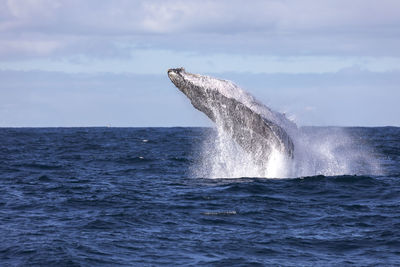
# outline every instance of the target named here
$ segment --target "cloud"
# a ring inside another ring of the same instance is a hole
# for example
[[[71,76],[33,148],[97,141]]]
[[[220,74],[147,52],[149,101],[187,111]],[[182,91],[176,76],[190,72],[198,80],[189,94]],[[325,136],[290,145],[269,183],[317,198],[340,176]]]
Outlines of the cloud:
[[[219,1],[203,0],[186,1],[178,0],[129,1],[125,0],[108,1],[102,0],[89,0],[85,1],[71,0],[9,0],[0,2],[0,59],[35,57],[60,57],[74,55],[85,55],[91,57],[129,56],[129,51],[138,47],[150,49],[163,49],[204,53],[217,53],[224,52],[246,54],[258,53],[272,55],[319,55],[400,56],[399,48],[400,24],[400,2],[396,0],[357,0],[351,1],[337,0],[321,1],[315,0],[293,1],[276,0],[266,1],[256,0],[252,1],[224,0]]]
[[[353,32],[360,29],[368,30],[372,27],[397,27],[400,20],[399,15],[400,2],[394,0],[383,0],[378,3],[372,0],[355,0],[350,2],[342,0],[319,1],[315,0],[293,1],[274,0],[268,1],[255,0],[250,2],[234,0],[227,1],[197,0],[190,1],[176,0],[131,1],[121,0],[112,1],[98,0],[79,1],[75,0],[64,1],[56,0],[8,0],[5,13],[11,15],[13,19],[9,20],[9,29],[16,30],[37,30],[56,29],[56,31],[111,34],[115,33],[119,34],[186,33],[216,32],[223,33],[264,32],[288,32],[300,30],[313,31],[320,29],[329,30],[334,29],[341,32]]]

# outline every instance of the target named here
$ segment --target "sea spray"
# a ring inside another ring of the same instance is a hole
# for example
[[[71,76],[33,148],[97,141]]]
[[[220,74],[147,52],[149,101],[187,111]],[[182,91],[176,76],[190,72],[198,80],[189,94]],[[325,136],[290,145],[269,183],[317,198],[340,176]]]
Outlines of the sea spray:
[[[274,148],[266,161],[262,158],[257,159],[256,155],[247,152],[233,140],[231,136],[220,126],[216,126],[206,137],[201,145],[199,160],[192,169],[193,175],[197,177],[220,178],[258,177],[283,178],[289,175],[291,161],[288,161],[286,156]]]
[[[256,177],[273,178],[301,177],[319,175],[331,176],[348,174],[352,175],[373,174],[378,175],[382,174],[380,164],[373,155],[372,149],[357,136],[358,140],[348,134],[343,128],[335,127],[304,127],[300,128],[280,117],[280,113],[275,113],[261,103],[256,101],[251,95],[237,87],[235,97],[245,103],[252,106],[257,112],[266,116],[273,116],[276,123],[288,133],[295,147],[293,157],[289,157],[283,151],[276,148],[273,143],[269,144],[271,148],[267,158],[260,147],[254,146],[250,152],[243,149],[232,137],[235,131],[233,123],[227,123],[223,120],[230,115],[234,119],[235,114],[225,114],[221,117],[221,112],[216,110],[215,106],[209,105],[215,115],[215,135],[210,135],[207,141],[203,144],[200,164],[195,169],[198,176],[216,178]],[[227,84],[218,82],[219,90],[226,91]],[[253,139],[245,141],[251,143]],[[227,109],[222,112],[229,112]]]
[[[373,174],[378,175],[382,174],[380,163],[374,155],[374,152],[369,144],[363,141],[362,137],[358,136],[352,136],[342,128],[336,127],[302,127],[294,138],[296,146],[295,156],[293,161],[293,165],[292,175],[296,177],[303,176],[324,175],[329,176],[350,174],[351,175]]]
[[[361,175],[366,174],[383,175],[379,161],[375,156],[373,150],[369,144],[364,142],[360,136],[356,138],[347,133],[343,128],[331,127],[303,127],[298,129],[296,135],[292,136],[296,147],[293,159],[289,158],[277,150],[273,150],[269,158],[263,159],[255,159],[255,157],[242,149],[221,126],[217,125],[206,137],[201,145],[200,159],[193,168],[193,175],[197,177],[224,178],[256,177],[269,178],[278,178],[299,177],[319,175],[331,176],[340,175]]]

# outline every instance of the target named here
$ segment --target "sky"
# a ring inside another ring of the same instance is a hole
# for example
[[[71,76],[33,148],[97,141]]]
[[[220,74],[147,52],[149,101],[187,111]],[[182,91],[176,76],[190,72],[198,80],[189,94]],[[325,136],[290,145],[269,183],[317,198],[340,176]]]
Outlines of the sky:
[[[189,72],[205,74],[233,81],[276,111],[283,112],[299,125],[375,126],[400,125],[400,74],[400,0],[324,0],[276,0],[252,1],[222,0],[217,1],[201,0],[112,0],[0,0],[0,127],[119,126],[210,126],[211,122],[202,114],[191,106],[190,102],[171,83],[165,73],[169,67],[184,67]]]

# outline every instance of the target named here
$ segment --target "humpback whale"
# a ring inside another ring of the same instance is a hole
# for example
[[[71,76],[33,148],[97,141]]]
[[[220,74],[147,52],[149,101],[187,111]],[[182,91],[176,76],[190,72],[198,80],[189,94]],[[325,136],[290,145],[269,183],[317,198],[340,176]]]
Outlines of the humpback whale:
[[[275,112],[259,102],[251,95],[229,81],[202,75],[189,73],[183,68],[168,69],[168,75],[173,84],[183,93],[188,97],[194,107],[202,112],[227,133],[247,152],[251,154],[258,161],[267,161],[273,151],[278,151],[289,158],[293,158],[294,150],[294,145],[292,139],[288,133],[293,129],[297,129],[296,125],[287,119],[283,114]]]

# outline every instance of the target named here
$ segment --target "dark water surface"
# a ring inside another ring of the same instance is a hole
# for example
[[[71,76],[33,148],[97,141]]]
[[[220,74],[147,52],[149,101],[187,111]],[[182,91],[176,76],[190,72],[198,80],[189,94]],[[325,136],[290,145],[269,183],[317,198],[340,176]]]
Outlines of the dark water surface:
[[[195,178],[190,175],[190,166],[196,164],[199,145],[210,130],[199,128],[54,128],[0,129],[0,266],[106,266],[201,265],[222,266],[229,265],[338,266],[348,265],[365,266],[400,265],[400,128],[386,127],[382,128],[346,128],[351,134],[364,138],[374,150],[383,168],[384,175],[342,176],[318,176],[289,179],[264,179],[256,178],[222,179]]]

